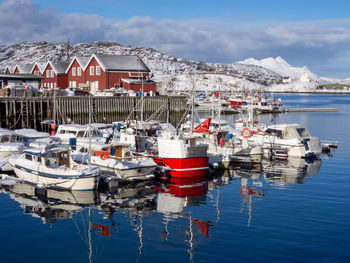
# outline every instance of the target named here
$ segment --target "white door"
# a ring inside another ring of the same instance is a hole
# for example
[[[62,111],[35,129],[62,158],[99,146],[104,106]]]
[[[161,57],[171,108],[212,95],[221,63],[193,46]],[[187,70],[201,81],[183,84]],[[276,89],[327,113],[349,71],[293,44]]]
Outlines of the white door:
[[[90,84],[90,88],[91,94],[95,95],[98,90],[98,83],[99,85],[98,81],[91,81]]]

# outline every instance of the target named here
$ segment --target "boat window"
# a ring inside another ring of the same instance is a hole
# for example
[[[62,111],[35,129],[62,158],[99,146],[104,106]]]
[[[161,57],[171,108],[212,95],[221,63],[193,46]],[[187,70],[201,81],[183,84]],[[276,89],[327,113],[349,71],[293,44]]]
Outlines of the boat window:
[[[305,128],[298,128],[296,129],[301,138],[309,137],[310,136],[308,132]]]
[[[78,138],[84,137],[84,135],[85,131],[79,131],[76,136]]]
[[[11,136],[10,141],[11,142],[16,142],[17,140],[17,136]]]
[[[59,134],[65,134],[66,132],[66,130],[60,130]]]
[[[1,143],[5,143],[10,142],[10,136],[9,135],[5,135],[1,137],[1,142],[0,140]]]
[[[262,102],[261,105],[263,106],[267,106],[267,102]]]
[[[87,153],[88,151],[88,149],[83,147],[81,149],[80,147],[80,152],[83,153]]]
[[[41,161],[41,157],[37,157],[37,162],[41,163],[42,159]]]
[[[280,130],[272,129],[268,128],[265,132],[265,134],[272,136],[275,136],[279,138],[282,138],[282,131]]]
[[[76,135],[76,131],[68,130],[65,132],[71,134]]]
[[[28,160],[32,161],[32,155],[26,154],[25,155],[25,159]]]

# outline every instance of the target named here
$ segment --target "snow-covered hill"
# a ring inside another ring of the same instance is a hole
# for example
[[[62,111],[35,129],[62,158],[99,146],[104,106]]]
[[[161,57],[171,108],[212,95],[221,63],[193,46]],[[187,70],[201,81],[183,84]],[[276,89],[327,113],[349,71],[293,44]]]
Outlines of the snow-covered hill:
[[[315,81],[319,81],[320,79],[317,75],[313,73],[306,67],[294,67],[287,63],[284,59],[279,56],[275,58],[270,57],[260,60],[260,61],[253,58],[249,58],[243,61],[237,62],[241,64],[251,65],[255,65],[263,67],[271,70],[285,77],[290,77],[292,81],[296,81],[300,80],[301,77],[306,74],[309,78],[311,80]]]
[[[138,55],[145,61],[152,71],[154,80],[159,82],[159,86],[163,91],[170,90],[191,90],[195,82],[195,89],[206,91],[217,90],[219,86],[224,90],[228,90],[235,88],[262,90],[268,87],[280,89],[288,88],[287,84],[280,85],[282,82],[282,77],[290,76],[293,83],[299,82],[302,76],[310,81],[310,87],[316,86],[319,82],[326,82],[311,72],[305,67],[301,68],[293,67],[286,62],[281,57],[264,59],[259,61],[252,58],[236,63],[229,64],[219,63],[208,63],[193,61],[175,57],[169,54],[165,54],[150,48],[145,48],[128,46],[124,46],[114,42],[97,42],[74,44],[69,46],[65,43],[31,42],[23,42],[18,44],[8,45],[0,45],[0,70],[5,68],[8,65],[12,66],[37,62],[44,62],[48,60],[55,61],[66,61],[68,52],[71,58],[75,55],[80,56],[89,56],[93,53],[106,54]],[[192,81],[195,77],[196,81]]]

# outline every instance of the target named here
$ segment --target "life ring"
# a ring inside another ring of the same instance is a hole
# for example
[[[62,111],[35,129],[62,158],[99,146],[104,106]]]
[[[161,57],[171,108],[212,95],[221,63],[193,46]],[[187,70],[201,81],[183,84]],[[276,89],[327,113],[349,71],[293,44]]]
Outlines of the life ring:
[[[224,138],[220,138],[219,141],[219,143],[222,147],[225,146],[225,139]]]
[[[252,135],[252,131],[248,128],[244,128],[241,132],[242,137],[247,138],[251,137]]]
[[[107,152],[103,152],[100,157],[102,160],[105,160],[109,158],[109,153]]]

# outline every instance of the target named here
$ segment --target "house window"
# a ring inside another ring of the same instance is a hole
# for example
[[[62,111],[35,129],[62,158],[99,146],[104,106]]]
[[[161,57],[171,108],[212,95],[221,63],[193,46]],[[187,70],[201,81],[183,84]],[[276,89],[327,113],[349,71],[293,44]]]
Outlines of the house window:
[[[82,71],[81,67],[76,68],[78,69],[78,76],[81,76],[82,75]]]
[[[94,75],[94,66],[90,66],[90,75]]]
[[[47,70],[46,73],[46,77],[50,77],[50,70]]]
[[[100,75],[100,66],[96,66],[96,75]]]
[[[72,69],[72,76],[76,76],[76,68],[74,66]]]
[[[57,83],[54,83],[54,87],[56,90],[57,86]]]
[[[72,81],[69,81],[69,87],[72,87]]]
[[[54,76],[54,72],[55,71],[51,70],[51,75],[52,79]]]

